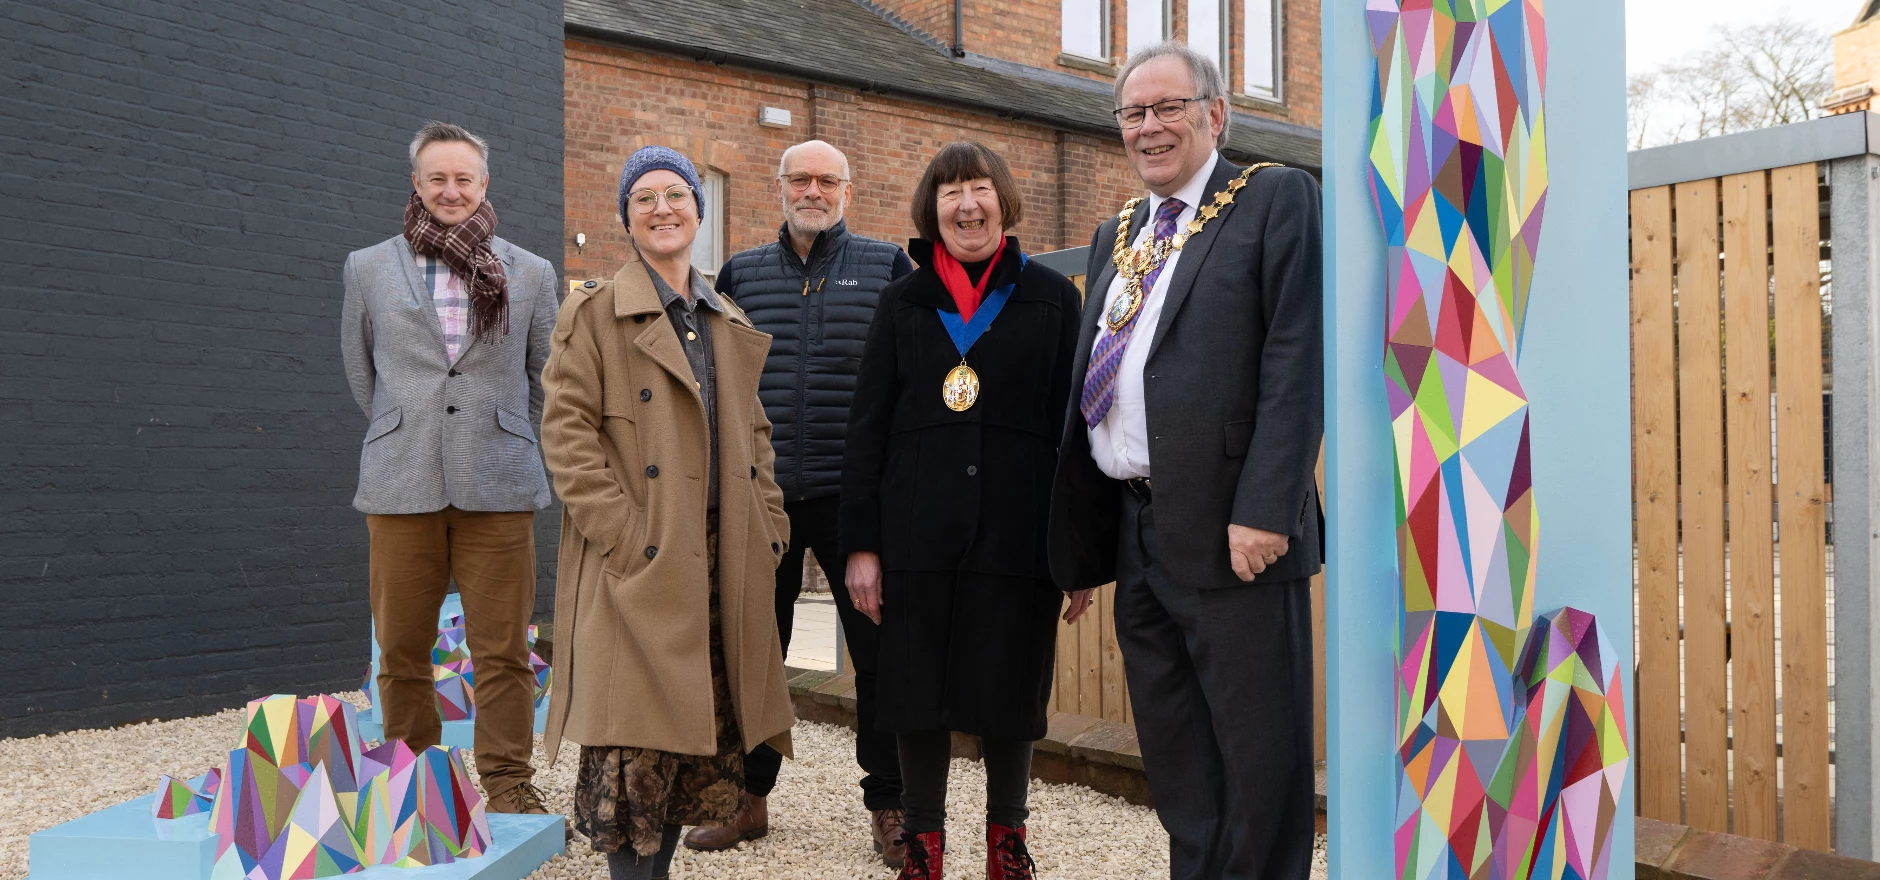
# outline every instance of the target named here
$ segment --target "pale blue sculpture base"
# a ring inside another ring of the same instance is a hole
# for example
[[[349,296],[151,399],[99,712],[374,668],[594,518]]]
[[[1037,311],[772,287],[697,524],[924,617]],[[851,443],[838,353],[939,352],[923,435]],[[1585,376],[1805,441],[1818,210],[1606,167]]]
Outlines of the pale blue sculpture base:
[[[371,661],[364,690],[371,706],[357,713],[360,736],[364,742],[383,742],[383,723],[378,710],[378,693],[376,687],[380,656],[379,647],[376,641],[375,621],[369,628]],[[442,722],[440,745],[468,749],[474,748],[474,719]],[[461,595],[452,591],[445,598],[439,610],[439,628],[447,622],[449,617],[462,614]],[[534,713],[534,733],[539,734],[545,733],[547,709],[545,697]]]
[[[145,880],[208,880],[216,855],[216,839],[206,813],[165,821],[151,816],[154,793],[30,835],[28,880],[121,880],[130,876]],[[521,880],[565,849],[564,817],[556,815],[490,813],[487,817],[493,843],[482,857],[421,868],[372,867],[346,877],[364,880]]]

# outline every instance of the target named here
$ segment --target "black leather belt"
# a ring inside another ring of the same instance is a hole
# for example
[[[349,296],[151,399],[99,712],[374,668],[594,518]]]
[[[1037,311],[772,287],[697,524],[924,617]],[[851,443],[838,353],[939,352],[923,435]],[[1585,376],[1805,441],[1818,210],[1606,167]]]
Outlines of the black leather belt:
[[[1152,501],[1152,486],[1150,478],[1131,478],[1124,481],[1127,488],[1142,501]]]

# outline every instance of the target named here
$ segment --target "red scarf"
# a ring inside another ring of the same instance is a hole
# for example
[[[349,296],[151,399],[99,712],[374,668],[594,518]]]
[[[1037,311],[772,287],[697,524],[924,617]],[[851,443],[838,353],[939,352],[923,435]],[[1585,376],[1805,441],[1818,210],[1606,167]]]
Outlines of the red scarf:
[[[969,321],[981,302],[988,284],[1001,257],[1006,241],[1002,238],[977,284],[972,283],[963,265],[948,250],[943,242],[936,242],[934,250],[933,267],[958,308],[962,320]]]

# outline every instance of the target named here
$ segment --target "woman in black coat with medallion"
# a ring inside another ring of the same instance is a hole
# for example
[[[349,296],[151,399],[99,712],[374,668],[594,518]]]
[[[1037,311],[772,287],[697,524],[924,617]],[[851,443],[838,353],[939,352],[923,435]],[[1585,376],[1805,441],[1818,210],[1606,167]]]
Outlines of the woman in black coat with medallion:
[[[942,878],[946,782],[952,730],[979,736],[988,777],[988,877],[992,880],[1031,880],[1033,867],[1024,842],[1032,742],[1045,735],[1058,615],[1065,599],[1048,574],[1045,537],[1056,452],[1071,397],[1070,376],[1081,308],[1079,292],[1064,276],[1024,257],[1016,240],[1003,234],[1023,216],[1017,187],[1003,158],[977,143],[954,143],[937,153],[915,190],[912,217],[923,238],[910,241],[909,253],[921,268],[884,288],[871,326],[851,407],[841,492],[840,533],[851,596],[858,610],[881,624],[877,724],[897,735],[903,777],[907,855],[901,879]],[[1088,607],[1090,590],[1073,595],[1064,619],[1073,621]]]

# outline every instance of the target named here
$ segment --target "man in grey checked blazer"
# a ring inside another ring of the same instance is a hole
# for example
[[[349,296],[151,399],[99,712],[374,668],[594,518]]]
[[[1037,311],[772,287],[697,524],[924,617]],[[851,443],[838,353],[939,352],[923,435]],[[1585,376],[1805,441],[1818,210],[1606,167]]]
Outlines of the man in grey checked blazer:
[[[406,233],[350,254],[345,265],[341,343],[350,387],[366,418],[355,507],[368,515],[370,598],[381,655],[378,687],[386,736],[419,751],[440,741],[441,723],[434,693],[431,658],[440,607],[453,578],[463,598],[469,647],[475,663],[475,760],[493,812],[545,812],[532,781],[533,685],[525,636],[535,599],[534,511],[548,506],[550,497],[537,435],[544,395],[541,377],[558,308],[552,264],[493,235],[496,216],[486,197],[488,145],[454,124],[430,123],[410,145],[415,193],[407,206]]]

